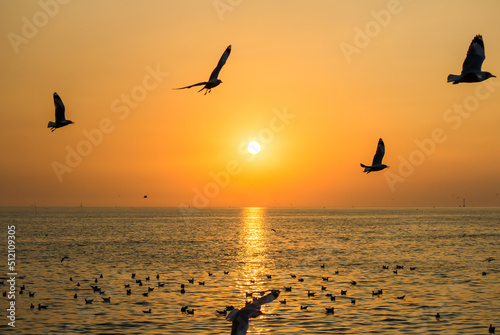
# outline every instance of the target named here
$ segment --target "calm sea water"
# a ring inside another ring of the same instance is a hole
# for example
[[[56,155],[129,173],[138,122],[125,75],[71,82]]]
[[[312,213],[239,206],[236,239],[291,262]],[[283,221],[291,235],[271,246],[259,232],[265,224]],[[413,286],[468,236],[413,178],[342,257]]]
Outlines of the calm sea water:
[[[0,277],[5,278],[7,271],[7,225],[16,225],[17,262],[16,329],[9,329],[6,316],[7,297],[0,297],[0,332],[20,334],[230,334],[231,324],[215,312],[229,305],[239,308],[245,305],[245,292],[281,289],[281,297],[263,307],[264,315],[251,320],[248,334],[487,334],[489,323],[500,326],[500,209],[481,208],[411,209],[365,209],[225,208],[181,211],[177,208],[36,208],[4,208],[0,208],[2,257]],[[186,305],[195,310],[194,315],[181,313],[180,308]],[[30,303],[48,305],[46,310],[30,309]],[[90,285],[99,285],[105,294],[94,293]],[[335,315],[326,315],[325,307],[335,307]],[[132,272],[145,284],[140,287],[131,276]],[[372,296],[372,290],[384,289],[381,296]],[[132,294],[127,296],[124,284],[130,284]],[[24,294],[18,295],[21,284],[26,286]],[[147,297],[143,296],[149,287],[155,288]],[[283,286],[292,286],[292,292],[284,292]],[[330,301],[326,293],[336,296],[336,301]],[[8,291],[8,285],[0,285],[0,291]],[[102,297],[111,297],[111,303],[104,303]],[[180,292],[180,284],[185,284],[185,295]],[[85,299],[94,299],[93,304],[85,304]],[[394,274],[397,265],[405,267]],[[340,289],[347,290],[347,295],[340,295]],[[307,290],[317,293],[308,298]],[[35,297],[28,297],[28,291],[35,292]],[[152,314],[142,313],[151,308]],[[70,257],[61,263],[62,256]],[[158,288],[158,281],[166,283]],[[187,283],[193,277],[194,284]]]

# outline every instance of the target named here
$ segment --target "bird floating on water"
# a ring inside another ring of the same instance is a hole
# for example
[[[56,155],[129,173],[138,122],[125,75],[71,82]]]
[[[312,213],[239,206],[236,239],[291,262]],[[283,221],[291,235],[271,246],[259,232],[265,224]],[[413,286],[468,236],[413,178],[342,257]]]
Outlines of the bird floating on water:
[[[216,87],[217,86],[222,82],[218,77],[220,71],[226,62],[227,58],[228,58],[231,51],[231,45],[229,45],[224,52],[221,57],[216,67],[211,74],[209,80],[206,82],[202,82],[195,84],[175,89],[187,89],[195,86],[199,86],[204,85],[198,92],[200,92],[204,89],[206,89],[205,94],[210,93],[212,88]]]
[[[225,319],[232,322],[232,326],[231,335],[245,335],[249,327],[249,319],[254,318],[258,316],[263,314],[260,309],[262,305],[273,301],[279,296],[280,292],[279,290],[273,290],[268,294],[263,296],[263,297],[256,299],[251,303],[247,305],[241,309],[233,309]]]
[[[51,133],[52,132],[56,129],[73,123],[75,123],[70,120],[66,120],[65,117],[65,107],[61,99],[58,94],[55,92],[53,93],[53,97],[55,108],[55,122],[49,121],[48,125],[47,127],[51,129]],[[60,261],[64,260],[64,258]]]
[[[387,165],[381,163],[385,153],[385,146],[383,141],[381,137],[378,142],[376,152],[373,159],[372,164],[371,166],[367,166],[361,163],[360,165],[364,168],[364,172],[368,173],[382,170],[388,167]]]
[[[495,332],[495,327],[490,324],[489,328],[489,332],[490,334],[494,334]]]
[[[468,49],[466,58],[463,63],[461,75],[454,75],[452,74],[448,75],[447,82],[453,82],[453,84],[457,84],[463,82],[469,83],[476,82],[480,82],[485,80],[491,77],[497,77],[488,72],[481,70],[482,64],[485,59],[484,43],[481,35],[476,35],[473,39]]]

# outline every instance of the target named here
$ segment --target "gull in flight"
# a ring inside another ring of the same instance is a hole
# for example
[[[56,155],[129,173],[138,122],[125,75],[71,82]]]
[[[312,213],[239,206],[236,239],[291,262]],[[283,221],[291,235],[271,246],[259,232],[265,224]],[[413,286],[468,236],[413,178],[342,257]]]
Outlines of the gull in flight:
[[[274,300],[279,296],[280,292],[279,290],[271,290],[271,293],[267,294],[260,298],[254,300],[253,303],[247,305],[240,310],[238,309],[233,309],[226,318],[228,321],[232,321],[232,326],[231,335],[246,335],[247,331],[249,327],[249,319],[254,318],[264,313],[260,309],[262,305],[270,302]]]
[[[485,59],[485,53],[483,40],[481,35],[476,35],[472,41],[467,52],[466,58],[463,64],[462,71],[460,75],[456,75],[450,74],[447,79],[447,82],[453,82],[453,84],[457,84],[461,82],[480,82],[485,80],[491,77],[496,77],[489,72],[481,71],[482,64]]]
[[[360,165],[364,168],[364,172],[368,173],[374,171],[379,171],[384,169],[388,167],[387,165],[383,164],[382,165],[382,160],[385,153],[385,146],[383,140],[380,138],[378,142],[377,149],[373,159],[372,165],[371,166],[367,166],[361,163]]]
[[[217,86],[222,82],[221,80],[217,78],[221,69],[226,62],[227,58],[228,58],[231,51],[231,45],[229,45],[224,52],[221,57],[216,67],[211,74],[209,80],[206,82],[202,82],[184,87],[178,88],[175,89],[183,89],[192,88],[190,87],[205,85],[197,92],[201,92],[204,88],[205,90],[206,88],[205,95],[210,92],[211,92],[211,89]]]
[[[61,99],[58,94],[54,92],[53,96],[55,108],[55,122],[49,121],[48,126],[48,128],[51,128],[51,132],[52,132],[56,129],[74,123],[70,120],[66,120],[65,117],[65,107]]]

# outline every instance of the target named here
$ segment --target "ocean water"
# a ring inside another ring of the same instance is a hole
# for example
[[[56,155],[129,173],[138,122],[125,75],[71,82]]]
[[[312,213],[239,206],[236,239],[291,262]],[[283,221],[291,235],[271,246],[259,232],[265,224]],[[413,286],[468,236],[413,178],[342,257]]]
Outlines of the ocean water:
[[[231,324],[215,312],[229,305],[240,308],[245,304],[247,292],[281,289],[280,297],[262,308],[264,315],[251,320],[248,334],[487,334],[489,324],[500,325],[500,208],[219,208],[198,210],[171,208],[5,208],[0,208],[2,257],[0,278],[7,279],[7,226],[14,225],[16,240],[16,328],[7,327],[8,297],[0,297],[0,334],[231,334]],[[193,316],[179,311],[185,305],[194,310]],[[334,315],[325,314],[325,307],[335,307]],[[131,276],[133,272],[144,283],[141,287]],[[93,292],[91,285],[98,285],[105,293]],[[383,289],[383,295],[374,296],[371,291]],[[29,306],[40,304],[49,306],[41,310]],[[126,294],[125,284],[130,284],[131,295]],[[284,292],[284,286],[292,286],[292,292]],[[0,291],[9,291],[6,281]],[[20,285],[25,285],[24,294],[19,294]],[[149,286],[155,290],[143,297]],[[102,297],[111,297],[110,303],[104,303]],[[185,285],[186,294],[180,292],[181,284]],[[93,304],[86,304],[84,299],[94,299]],[[315,297],[308,297],[307,291],[315,292]],[[331,302],[327,292],[337,298]],[[29,297],[28,292],[35,292],[35,297]],[[70,257],[61,263],[62,256]],[[310,306],[302,311],[299,306]],[[339,290],[348,290],[345,296]],[[151,314],[142,313],[151,308]]]

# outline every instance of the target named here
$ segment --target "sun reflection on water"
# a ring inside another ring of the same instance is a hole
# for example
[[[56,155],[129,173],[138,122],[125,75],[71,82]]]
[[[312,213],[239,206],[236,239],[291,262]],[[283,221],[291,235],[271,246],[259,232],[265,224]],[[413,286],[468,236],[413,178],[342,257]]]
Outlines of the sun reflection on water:
[[[242,209],[241,218],[241,233],[240,235],[238,257],[241,268],[240,282],[238,286],[245,292],[256,292],[262,290],[269,270],[269,262],[267,252],[267,235],[264,227],[265,223],[265,215],[266,209],[259,207],[247,207]]]

